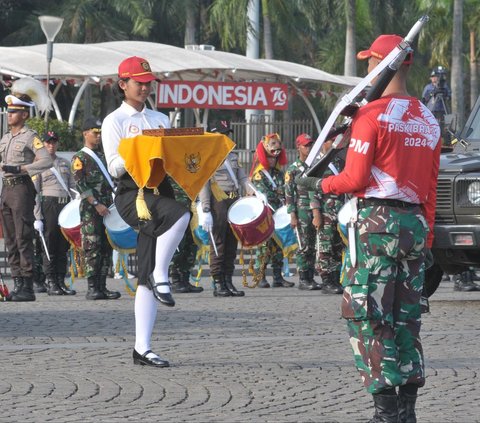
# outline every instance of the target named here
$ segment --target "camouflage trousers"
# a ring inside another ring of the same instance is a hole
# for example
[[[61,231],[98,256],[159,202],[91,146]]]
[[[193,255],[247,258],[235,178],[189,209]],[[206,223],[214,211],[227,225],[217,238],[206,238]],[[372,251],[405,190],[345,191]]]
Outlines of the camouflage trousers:
[[[304,208],[297,207],[298,223],[298,232],[301,243],[301,249],[299,245],[296,255],[296,260],[297,270],[300,271],[314,270],[315,264],[316,234],[315,228],[312,223],[313,217],[313,213],[311,210]]]
[[[196,256],[198,248],[193,239],[192,232],[190,226],[188,226],[182,239],[179,245],[173,256],[172,261],[170,265],[171,269],[180,272],[184,272],[191,271],[195,264]]]
[[[424,278],[425,241],[428,227],[419,207],[405,208],[394,208],[382,206],[360,208],[357,222],[356,243],[357,260],[356,267],[352,267],[349,251],[345,257],[344,291],[342,305],[342,316],[346,318],[356,366],[369,393],[377,393],[384,389],[409,383],[423,386],[425,382],[425,374],[423,352],[419,333],[421,325],[420,300]]]
[[[318,239],[316,262],[315,266],[320,276],[324,277],[335,271],[340,270],[342,257],[342,253],[344,246],[337,229],[337,223],[338,199],[325,197],[321,207],[322,226],[317,235]]]
[[[98,214],[93,206],[82,200],[80,207],[81,227],[82,251],[83,249],[85,257],[85,275],[87,278],[101,275],[107,275],[112,263],[112,248],[108,241],[103,222],[103,217]]]
[[[266,265],[271,264],[272,269],[281,269],[283,265],[283,252],[281,247],[277,244],[273,238],[270,238],[267,242],[257,247],[256,251],[255,262],[255,268],[256,270],[260,269],[262,262],[265,262]]]

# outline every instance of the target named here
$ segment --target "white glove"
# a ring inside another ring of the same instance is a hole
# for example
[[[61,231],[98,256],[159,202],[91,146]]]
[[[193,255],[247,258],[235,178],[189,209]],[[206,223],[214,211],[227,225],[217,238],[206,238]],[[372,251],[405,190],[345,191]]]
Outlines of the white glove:
[[[211,232],[211,231],[213,227],[213,218],[211,212],[203,212],[201,218],[199,215],[199,223],[206,232]]]
[[[34,225],[34,229],[42,233],[44,228],[44,225],[42,220],[35,220]]]
[[[266,205],[268,204],[267,196],[263,193],[257,190],[255,192],[255,196],[260,200]]]

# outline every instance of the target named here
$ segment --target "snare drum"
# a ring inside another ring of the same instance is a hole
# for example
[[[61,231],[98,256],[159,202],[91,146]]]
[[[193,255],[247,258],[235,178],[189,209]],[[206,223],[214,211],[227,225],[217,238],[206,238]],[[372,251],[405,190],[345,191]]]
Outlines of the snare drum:
[[[81,225],[80,210],[80,199],[74,199],[67,204],[61,211],[58,218],[58,223],[64,236],[73,246],[77,248],[81,248],[81,236],[80,229]]]
[[[274,238],[277,243],[282,249],[284,256],[287,257],[292,252],[297,250],[298,246],[296,236],[294,231],[290,224],[291,221],[290,216],[287,212],[287,206],[282,206],[273,214],[274,226]]]
[[[260,200],[255,197],[244,197],[234,202],[230,207],[227,214],[229,223],[235,235],[244,247],[251,247],[259,245],[265,242],[272,236],[274,229],[273,217],[270,209]]]
[[[108,239],[113,249],[128,252],[133,252],[136,250],[137,242],[137,234],[134,229],[127,224],[122,218],[118,212],[115,205],[111,205],[109,208],[110,213],[104,217],[103,221],[105,226]]]

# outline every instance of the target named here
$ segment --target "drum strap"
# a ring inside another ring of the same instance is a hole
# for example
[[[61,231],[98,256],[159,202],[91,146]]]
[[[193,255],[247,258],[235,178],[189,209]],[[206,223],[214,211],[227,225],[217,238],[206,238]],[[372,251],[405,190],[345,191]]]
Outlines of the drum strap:
[[[96,163],[102,172],[105,178],[111,187],[113,191],[115,191],[115,187],[113,182],[110,176],[105,167],[98,156],[89,148],[85,146],[80,150],[83,151],[95,160]]]
[[[70,191],[69,190],[66,185],[65,182],[60,174],[54,166],[52,166],[49,170],[53,173],[62,187],[67,193],[72,200],[73,198]]]
[[[236,177],[229,159],[227,157],[224,162],[224,165],[230,175],[230,176],[234,183],[236,189],[238,192],[239,187],[237,178]]]
[[[269,172],[265,169],[260,170],[262,171],[267,178],[271,184],[274,190],[278,189],[277,188],[277,184],[274,181],[272,177]]]

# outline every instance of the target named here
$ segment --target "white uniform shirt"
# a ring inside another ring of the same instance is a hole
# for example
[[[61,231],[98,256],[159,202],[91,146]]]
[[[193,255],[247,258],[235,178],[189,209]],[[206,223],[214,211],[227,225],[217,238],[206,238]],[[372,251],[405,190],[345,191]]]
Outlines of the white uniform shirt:
[[[170,123],[169,119],[165,114],[146,108],[139,112],[134,108],[123,101],[121,106],[110,114],[103,120],[102,129],[102,142],[109,173],[115,178],[119,178],[126,172],[125,167],[125,163],[118,152],[119,143],[122,138],[131,138],[142,134],[142,129],[170,128]]]

